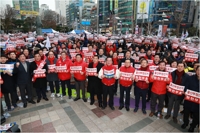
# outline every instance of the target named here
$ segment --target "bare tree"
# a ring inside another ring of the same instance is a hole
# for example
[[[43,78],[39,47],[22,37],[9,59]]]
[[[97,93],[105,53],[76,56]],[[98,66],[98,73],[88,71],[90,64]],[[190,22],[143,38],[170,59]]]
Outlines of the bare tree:
[[[9,30],[13,28],[11,27],[15,24],[12,23],[13,17],[14,19],[16,12],[15,14],[15,10],[9,5],[5,5],[7,6],[5,8],[1,10],[0,19],[1,17],[1,24],[3,29],[7,34]]]
[[[55,29],[56,27],[56,22],[57,16],[56,12],[55,12],[51,10],[46,10],[48,11],[45,11],[41,17],[42,19],[43,28],[51,28]]]

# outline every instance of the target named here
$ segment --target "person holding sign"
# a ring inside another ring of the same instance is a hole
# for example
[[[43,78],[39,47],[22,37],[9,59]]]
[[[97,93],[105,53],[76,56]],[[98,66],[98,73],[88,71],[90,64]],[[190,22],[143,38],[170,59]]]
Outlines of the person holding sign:
[[[82,56],[81,54],[77,54],[76,57],[76,61],[73,66],[73,67],[70,68],[71,74],[74,74],[75,84],[77,96],[74,100],[75,101],[79,100],[80,98],[80,90],[82,90],[82,98],[84,102],[87,102],[87,99],[85,97],[85,86],[86,74],[86,70],[87,64],[83,61]]]
[[[130,51],[126,51],[125,56],[125,58],[121,59],[118,64],[118,68],[120,68],[125,61],[126,59],[130,59],[132,65],[130,66],[134,67],[135,62],[131,57],[131,52]]]
[[[102,107],[102,85],[101,81],[98,77],[98,73],[100,70],[104,65],[102,63],[98,62],[98,58],[99,59],[97,55],[95,55],[93,59],[93,62],[91,63],[89,63],[88,68],[89,70],[90,68],[90,72],[88,69],[86,75],[88,76],[88,92],[90,92],[90,98],[91,100],[90,105],[93,105],[95,101],[94,100],[94,96],[96,93],[99,105],[99,107]]]
[[[173,107],[173,122],[177,123],[178,122],[177,118],[180,107],[180,104],[183,98],[184,88],[185,87],[187,86],[187,82],[189,77],[184,71],[184,64],[183,62],[179,62],[177,66],[177,70],[175,70],[175,71],[171,73],[172,77],[172,83],[174,83],[174,85],[171,85],[171,84],[167,87],[168,89],[167,96],[168,94],[169,100],[167,112],[167,115],[163,118],[168,119],[171,117],[171,112]]]
[[[68,57],[66,52],[64,51],[62,52],[61,53],[61,57],[57,60],[56,67],[56,71],[58,74],[58,78],[60,79],[62,88],[62,95],[63,96],[66,96],[66,89],[65,85],[67,84],[68,92],[69,99],[71,99],[72,92],[71,91],[71,87],[70,78],[71,80],[70,65],[71,67],[73,63],[72,62]],[[59,90],[56,95],[58,97],[60,97],[61,95],[59,94]]]
[[[135,107],[134,112],[137,112],[139,107],[140,97],[141,95],[142,99],[142,110],[143,114],[146,114],[146,96],[148,91],[149,85],[149,79],[150,71],[148,65],[148,61],[145,59],[143,59],[139,62],[141,62],[141,67],[137,70],[139,71],[135,71],[134,76],[136,84],[135,85]]]
[[[48,68],[46,62],[42,60],[41,61],[41,57],[39,53],[35,53],[34,57],[35,59],[35,61],[30,64],[30,71],[32,78],[33,86],[36,90],[37,95],[38,99],[37,97],[37,103],[39,103],[41,99],[41,94],[43,98],[46,101],[48,101],[48,99],[46,95],[47,82],[46,77],[46,73],[48,72]]]
[[[57,59],[55,57],[53,52],[51,50],[48,54],[48,58],[46,59],[46,63],[48,67],[47,80],[49,83],[50,88],[51,92],[51,97],[54,98],[55,96],[54,84],[55,84],[56,92],[57,95],[59,92],[59,82],[58,75],[56,71],[56,65]]]
[[[161,119],[163,118],[162,112],[163,106],[164,108],[164,103],[166,91],[166,88],[169,83],[172,82],[172,78],[170,73],[166,72],[165,73],[166,63],[164,61],[160,61],[159,64],[159,66],[150,77],[150,82],[153,82],[152,87],[151,92],[152,90],[151,97],[151,113],[149,115],[151,118],[154,114],[157,116]],[[156,114],[155,111],[157,101],[158,99],[158,111]]]
[[[188,132],[194,132],[194,130],[199,123],[199,107],[200,93],[199,89],[200,75],[200,66],[197,66],[195,70],[196,70],[196,74],[189,77],[188,84],[188,85],[185,90],[185,94],[184,109],[183,122],[185,123],[180,127],[184,129],[188,126],[189,122],[189,115],[192,111],[193,115],[193,119],[189,129]]]
[[[102,78],[103,88],[103,107],[101,108],[105,109],[107,106],[107,96],[109,93],[109,105],[112,110],[116,109],[114,107],[113,95],[114,97],[114,88],[115,80],[119,78],[119,70],[115,68],[112,64],[112,57],[107,57],[106,61],[106,65],[102,67],[100,71],[99,72],[98,76],[101,80]]]
[[[126,96],[125,105],[126,110],[128,111],[130,110],[129,105],[130,107],[130,91],[132,87],[133,81],[133,74],[135,70],[131,65],[131,63],[130,59],[126,59],[125,62],[125,66],[122,66],[119,70],[120,79],[119,77],[120,89],[120,99],[119,101],[120,105],[119,110],[121,110],[124,106],[124,92],[126,92]]]
[[[11,108],[11,103],[12,100],[12,105],[15,107],[17,107],[16,100],[15,85],[15,83],[12,73],[11,73],[7,70],[5,69],[7,68],[2,68],[1,66],[1,77],[3,81],[3,84],[1,84],[1,92],[3,93],[5,100],[8,111],[11,111],[15,109]],[[1,55],[1,65],[9,63],[7,61],[7,59],[6,55]],[[10,102],[9,93],[11,97],[11,100]]]

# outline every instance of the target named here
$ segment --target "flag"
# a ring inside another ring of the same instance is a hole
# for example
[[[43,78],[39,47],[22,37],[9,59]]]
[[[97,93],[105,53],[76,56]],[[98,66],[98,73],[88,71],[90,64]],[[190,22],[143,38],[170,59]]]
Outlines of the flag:
[[[187,29],[186,31],[185,38],[189,37],[187,36],[189,35]]]
[[[46,48],[49,49],[51,47],[49,37],[47,36],[46,44]]]
[[[163,26],[161,25],[159,25],[158,32],[157,36],[160,37],[162,37],[162,32]]]
[[[9,36],[5,43],[3,50],[6,50],[7,48],[7,44],[9,44],[10,40]]]

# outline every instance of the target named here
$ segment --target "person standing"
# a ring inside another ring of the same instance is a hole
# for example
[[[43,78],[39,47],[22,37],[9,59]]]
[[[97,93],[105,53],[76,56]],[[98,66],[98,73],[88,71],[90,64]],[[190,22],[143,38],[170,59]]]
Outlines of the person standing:
[[[118,63],[118,68],[120,68],[127,58],[128,59],[131,61],[131,65],[133,68],[135,63],[134,59],[131,58],[131,52],[130,51],[126,51],[125,56],[125,58],[121,59]]]
[[[120,89],[120,97],[119,101],[120,105],[119,109],[120,111],[123,107],[124,109],[124,92],[126,92],[126,96],[125,105],[126,110],[128,111],[130,110],[129,105],[130,107],[130,91],[132,87],[133,80],[133,76],[135,69],[131,66],[131,62],[130,59],[126,59],[125,61],[125,65],[120,68],[119,71],[120,79],[119,77]]]
[[[142,99],[142,110],[143,114],[146,114],[146,96],[148,92],[149,84],[149,77],[148,79],[144,81],[136,79],[135,80],[136,84],[135,85],[135,107],[134,112],[137,112],[139,107],[140,97],[141,95]],[[148,65],[148,61],[145,59],[143,59],[139,62],[141,62],[141,67],[137,70],[144,71],[150,72]]]
[[[150,82],[154,83],[152,84],[151,103],[151,113],[148,115],[151,117],[154,115],[156,107],[157,99],[158,101],[158,111],[156,112],[156,116],[159,116],[160,119],[164,118],[163,117],[162,112],[163,106],[164,108],[164,103],[166,91],[166,88],[169,83],[172,82],[172,78],[170,73],[169,72],[168,77],[164,78],[164,80],[159,80],[152,75],[150,77]],[[159,64],[158,70],[157,68],[156,71],[165,72],[166,64],[164,61],[160,61]]]
[[[116,67],[112,65],[112,57],[107,57],[106,61],[106,65],[102,67],[100,71],[99,72],[98,76],[101,80],[102,78],[103,88],[102,86],[103,90],[103,107],[101,108],[105,109],[107,106],[107,96],[109,93],[109,105],[112,110],[116,109],[114,107],[113,97],[114,95],[114,88],[115,80],[119,78],[119,71]]]
[[[184,105],[184,109],[183,120],[184,124],[182,124],[181,128],[185,129],[188,126],[189,122],[189,116],[191,112],[193,115],[193,119],[189,129],[188,132],[194,132],[194,130],[199,123],[199,104],[192,101],[186,100],[185,98]],[[187,83],[188,81],[188,84],[185,90],[186,93],[187,89],[189,92],[190,90],[198,93],[199,94],[200,92],[199,87],[200,83],[199,85],[200,79],[200,66],[197,66],[195,70],[196,72],[196,74],[189,77]]]
[[[87,99],[85,97],[86,90],[85,88],[86,74],[86,70],[87,64],[83,61],[82,56],[81,54],[77,54],[76,57],[76,61],[73,66],[77,66],[81,68],[80,72],[76,73],[74,73],[75,84],[77,96],[74,100],[75,101],[79,100],[80,98],[80,90],[82,90],[82,98],[84,102],[87,102]]]
[[[46,75],[48,71],[48,69],[47,65],[45,61],[41,60],[41,57],[39,53],[35,53],[34,57],[35,59],[35,61],[30,64],[30,71],[32,78],[33,86],[36,90],[37,95],[38,99],[37,97],[37,103],[39,103],[41,99],[41,94],[43,98],[46,101],[48,101],[48,99],[46,95],[47,82]]]
[[[68,93],[69,99],[71,99],[72,92],[71,91],[71,85],[70,81],[71,79],[70,66],[72,65],[72,61],[68,58],[67,53],[63,51],[62,53],[61,51],[61,55],[60,60],[59,58],[56,64],[56,66],[58,69],[59,66],[59,70],[57,69],[57,74],[58,72],[58,78],[60,79],[62,88],[62,96],[66,96],[66,90],[65,86],[67,83]],[[60,95],[61,94],[57,93],[57,97],[60,97]]]
[[[96,93],[99,105],[99,107],[102,107],[102,83],[100,79],[98,78],[98,74],[100,70],[104,65],[102,63],[98,62],[98,58],[99,59],[97,55],[95,55],[93,59],[93,62],[91,63],[89,63],[88,68],[97,68],[97,70],[96,74],[95,74],[92,76],[91,76],[87,74],[88,76],[88,90],[90,93],[90,98],[91,100],[90,105],[93,105],[94,103],[94,96]]]
[[[56,64],[57,60],[54,55],[54,53],[50,51],[48,54],[48,58],[46,59],[46,63],[48,67],[47,80],[49,83],[51,93],[51,97],[54,98],[55,96],[54,84],[55,84],[56,92],[56,94],[59,94],[59,82],[58,75],[56,71]]]
[[[173,107],[173,122],[177,123],[178,122],[177,118],[180,107],[181,100],[183,99],[183,95],[176,95],[172,93],[171,94],[168,90],[167,96],[168,94],[169,100],[167,112],[167,115],[163,118],[168,119],[171,117],[171,112]],[[177,85],[181,85],[182,86],[187,87],[187,82],[189,77],[184,71],[184,63],[180,62],[179,62],[177,67],[177,71],[176,69],[175,71],[171,73],[172,77],[172,82]]]
[[[22,101],[24,104],[24,108],[28,107],[27,106],[26,93],[28,94],[28,102],[34,104],[35,104],[35,100],[34,102],[32,98],[31,81],[31,76],[29,71],[30,69],[30,63],[26,61],[26,58],[25,54],[20,54],[18,60],[19,58],[19,62],[16,63],[14,67],[13,73],[17,75],[17,84],[19,88],[21,96]]]

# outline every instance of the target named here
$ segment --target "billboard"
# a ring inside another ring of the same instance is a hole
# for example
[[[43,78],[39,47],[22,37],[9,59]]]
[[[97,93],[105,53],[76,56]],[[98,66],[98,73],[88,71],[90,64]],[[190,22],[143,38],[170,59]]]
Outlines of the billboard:
[[[35,15],[35,16],[39,15],[39,12],[34,11],[30,11],[20,10],[20,14],[23,15]]]
[[[118,0],[115,0],[115,4],[114,5],[115,9],[118,9]]]
[[[91,25],[90,22],[91,21],[82,21],[81,24],[85,26],[87,26]]]
[[[140,0],[138,1],[137,10],[137,19],[147,19],[148,18],[149,10],[149,0]]]
[[[23,15],[39,15],[39,0],[25,1],[27,0],[19,0],[19,5],[15,5],[15,9],[16,9],[20,10],[20,14]]]

